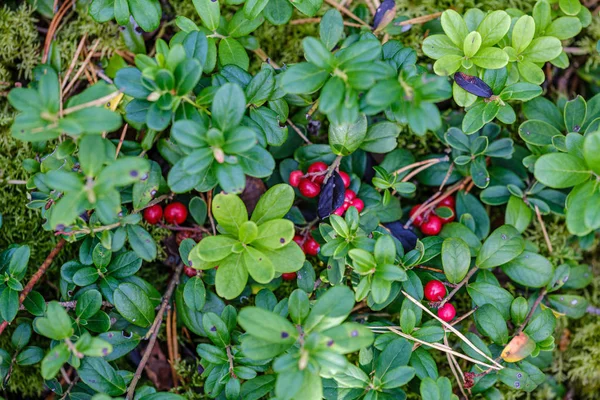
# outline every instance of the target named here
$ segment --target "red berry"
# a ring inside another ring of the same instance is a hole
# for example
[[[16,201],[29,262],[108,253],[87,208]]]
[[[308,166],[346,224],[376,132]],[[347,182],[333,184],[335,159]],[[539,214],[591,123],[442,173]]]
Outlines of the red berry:
[[[455,201],[454,197],[450,196],[448,196],[438,203],[438,207],[445,206],[450,208],[454,210],[455,208]]]
[[[438,309],[438,317],[444,321],[449,322],[453,320],[456,315],[456,311],[454,306],[450,303],[446,303],[442,307]]]
[[[158,223],[162,218],[163,214],[163,210],[161,206],[157,204],[152,206],[145,209],[143,213],[143,216],[146,222],[153,225]]]
[[[326,170],[327,170],[328,166],[323,162],[319,161],[310,165],[308,169],[308,173],[313,173],[322,172]],[[313,181],[318,184],[322,184],[325,178],[325,174],[321,174],[313,177],[312,178]]]
[[[345,204],[341,206],[334,211],[333,214],[337,215],[341,217],[345,212],[348,207],[345,207],[346,204],[349,204],[347,203],[343,203]]]
[[[197,274],[197,270],[196,270],[193,268],[186,266],[184,268],[184,273],[189,277],[195,277]]]
[[[350,205],[355,207],[360,214],[364,209],[364,203],[361,199],[357,198],[356,198],[351,201]]]
[[[356,198],[356,193],[352,190],[347,189],[345,192],[344,199],[344,200],[349,202]]]
[[[308,255],[315,256],[317,255],[320,249],[320,245],[311,237],[308,237],[303,246],[304,253]]]
[[[298,186],[303,175],[304,175],[302,171],[298,170],[297,170],[290,172],[289,180],[289,184],[294,187],[298,187]]]
[[[441,208],[439,207],[437,208],[436,209],[436,214],[441,220],[443,224],[449,223],[455,220],[455,213],[454,209],[450,209],[452,210],[452,214],[451,216],[446,218],[442,217],[437,214],[437,209]],[[444,206],[445,207],[449,208],[450,207]]]
[[[320,191],[320,187],[318,184],[307,179],[302,179],[299,184],[299,189],[301,194],[306,197],[311,198],[313,198],[319,195]]]
[[[437,280],[430,280],[425,286],[424,290],[424,294],[427,299],[431,301],[441,301],[446,295],[446,287],[441,281]]]
[[[344,210],[347,210],[350,206],[351,205],[349,201],[344,201],[343,205],[340,207],[343,207]]]
[[[413,221],[413,225],[420,227],[424,221],[423,212],[421,212]],[[421,207],[421,204],[417,204],[410,210],[409,215],[411,217],[416,214],[417,210]]]
[[[302,236],[298,235],[296,235],[293,237],[293,241],[299,245],[301,248],[304,240]]]
[[[283,273],[282,276],[283,280],[287,281],[291,281],[296,279],[297,275],[296,272],[292,272],[290,273]]]
[[[339,174],[344,183],[344,187],[347,188],[349,187],[351,182],[350,177],[348,174],[342,171],[339,171]]]
[[[441,219],[436,215],[430,215],[426,221],[424,221],[420,227],[422,233],[426,235],[430,235],[430,236],[439,234],[442,228],[443,223]]]
[[[179,202],[173,202],[165,207],[164,216],[165,220],[170,224],[181,225],[186,220],[188,213],[186,206]]]

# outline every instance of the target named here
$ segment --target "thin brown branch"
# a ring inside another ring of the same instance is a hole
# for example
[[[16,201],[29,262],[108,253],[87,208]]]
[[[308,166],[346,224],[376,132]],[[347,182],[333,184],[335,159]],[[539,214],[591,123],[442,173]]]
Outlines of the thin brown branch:
[[[273,61],[261,48],[257,48],[259,49],[254,50],[255,54],[264,62],[268,63],[270,65],[275,69],[280,69],[280,66]]]
[[[288,117],[287,122],[298,135],[299,136],[308,144],[312,144],[312,143],[292,121],[291,121]]]
[[[115,159],[117,159],[118,156],[124,141],[125,137],[128,127],[128,123],[126,123],[121,133],[121,134],[118,145],[117,146],[115,155]]]
[[[456,285],[456,287],[439,303],[439,307],[443,306],[468,282],[471,277],[479,270],[478,267],[475,267],[470,270],[460,283]]]
[[[399,22],[393,25],[397,26],[402,26],[418,24],[422,24],[437,18],[441,16],[442,12],[437,12],[432,14],[431,14],[414,18]]]
[[[74,55],[67,71],[64,76],[63,81],[60,89],[64,89],[65,86],[69,79],[70,75],[74,69],[80,54],[84,46],[85,42],[87,38],[87,33],[85,33],[81,39]]]
[[[535,205],[535,212],[543,234],[549,253],[552,254],[553,252],[553,248],[544,222],[541,214],[537,205]]]
[[[525,328],[531,319],[535,311],[540,304],[544,297],[546,293],[546,288],[543,288],[540,292],[533,305],[531,309],[526,317],[524,321],[517,330],[514,335],[515,336],[519,335]]]
[[[169,283],[162,300],[161,306],[150,329],[149,329],[144,338],[149,339],[148,346],[147,346],[143,357],[138,366],[128,389],[126,397],[127,400],[133,399],[136,387],[139,380],[156,342],[159,331],[163,320],[164,314],[175,288],[179,282],[180,275],[183,268],[183,264],[179,263]]]
[[[95,50],[99,44],[100,43],[100,39],[96,39],[93,45],[92,44],[92,48],[80,67],[73,77],[73,79],[66,86],[63,91],[63,94],[67,94],[69,91],[73,86],[77,80],[86,69],[87,65],[90,61],[93,55]]]
[[[342,13],[353,19],[362,25],[371,29],[371,26],[364,21],[349,10],[345,7],[339,4],[334,0],[325,0],[326,3],[335,8]]]
[[[31,278],[23,290],[20,294],[19,299],[19,304],[20,306],[36,284],[45,273],[52,263],[55,258],[66,243],[65,239],[61,238],[54,248],[53,248],[39,268],[36,272]],[[0,336],[8,325],[8,321],[4,321],[0,326]]]

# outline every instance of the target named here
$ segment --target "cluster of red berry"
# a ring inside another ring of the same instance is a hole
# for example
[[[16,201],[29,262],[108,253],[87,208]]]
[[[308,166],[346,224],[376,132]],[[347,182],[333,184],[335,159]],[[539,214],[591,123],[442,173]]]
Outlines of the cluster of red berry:
[[[321,186],[325,178],[328,167],[324,162],[318,161],[309,166],[305,175],[301,170],[295,170],[290,173],[289,180],[290,185],[294,187],[298,187],[301,194],[306,197],[311,198],[318,196],[321,190]],[[360,214],[364,208],[364,202],[360,199],[356,197],[356,193],[348,188],[351,182],[349,174],[339,170],[339,174],[344,183],[345,191],[344,204],[334,211],[335,215],[342,216],[347,209],[351,206],[355,206]]]
[[[430,301],[434,302],[438,302],[443,300],[446,295],[446,287],[441,281],[437,280],[431,280],[425,285],[424,292],[425,297]],[[439,318],[447,322],[453,320],[456,315],[456,311],[454,306],[448,302],[438,309],[437,313]]]
[[[305,237],[299,235],[295,235],[293,239],[300,247],[306,255],[316,256],[320,249],[319,243],[315,241],[310,233]],[[296,279],[298,273],[294,272],[288,273],[282,273],[282,279],[286,281],[290,281]]]
[[[179,202],[173,202],[165,207],[164,212],[164,218],[166,222],[170,224],[181,225],[187,219],[188,211],[185,205]],[[161,221],[163,217],[163,209],[160,204],[156,204],[145,209],[143,213],[143,219],[150,224],[154,225]]]
[[[165,221],[170,224],[180,225],[184,223],[188,215],[188,211],[186,206],[179,202],[173,202],[165,207],[163,212],[162,205],[158,204],[148,207],[144,210],[143,215],[144,220],[150,224],[154,225],[160,222],[164,216]],[[197,275],[197,270],[188,266],[184,266],[184,273],[189,277],[193,277]]]
[[[456,212],[455,211],[455,199],[450,196],[443,199],[434,210],[430,210],[419,214],[412,222],[415,226],[420,228],[421,232],[426,235],[438,235],[444,224],[451,222],[455,219]],[[442,207],[446,207],[452,210],[452,215],[446,218],[439,216],[435,211]],[[411,210],[409,214],[411,218],[422,205],[417,203]]]

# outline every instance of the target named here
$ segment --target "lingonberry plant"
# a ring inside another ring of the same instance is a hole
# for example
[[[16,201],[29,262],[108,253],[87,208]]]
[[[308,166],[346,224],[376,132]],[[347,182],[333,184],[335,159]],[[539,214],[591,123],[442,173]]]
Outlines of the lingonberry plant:
[[[0,333],[7,336],[0,351],[0,384],[7,389],[15,370],[38,364],[44,387],[64,399],[174,400],[179,399],[407,399],[501,398],[501,392],[556,390],[546,383],[562,319],[583,317],[590,302],[581,290],[592,282],[592,272],[581,260],[582,249],[593,249],[600,226],[600,94],[587,99],[570,91],[554,92],[552,79],[570,64],[570,40],[591,23],[591,12],[577,0],[539,0],[530,8],[452,10],[406,19],[392,1],[355,3],[313,0],[193,0],[197,15],[174,16],[167,3],[154,0],[91,0],[81,7],[98,22],[142,28],[146,44],[132,43],[96,65],[94,46],[82,63],[77,62],[85,37],[67,69],[49,28],[44,58],[26,85],[12,89],[7,97],[16,114],[10,133],[27,144],[32,156],[24,161],[28,204],[44,221],[37,235],[56,236],[56,246],[37,270],[29,262],[33,245],[3,243],[0,259]],[[252,32],[287,23],[319,25],[313,36],[303,37],[298,62],[281,65],[266,54]],[[573,253],[556,248],[551,229],[565,223]],[[427,37],[413,49],[402,33],[427,23]],[[66,11],[58,11],[50,25],[54,31]],[[295,10],[314,18],[290,21]]]

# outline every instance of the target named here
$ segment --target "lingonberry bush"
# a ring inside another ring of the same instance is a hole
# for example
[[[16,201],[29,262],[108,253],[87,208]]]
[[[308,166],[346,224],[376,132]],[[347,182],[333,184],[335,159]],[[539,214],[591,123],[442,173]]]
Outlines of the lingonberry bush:
[[[398,17],[393,0],[386,0],[369,15],[364,6],[307,0],[192,0],[201,25],[186,17],[163,14],[159,0],[93,0],[85,6],[96,21],[160,32],[144,43],[130,43],[130,52],[116,54],[91,76],[85,63],[73,74],[77,59],[67,68],[51,45],[27,85],[12,89],[7,98],[17,114],[11,132],[16,139],[29,143],[35,155],[23,162],[30,207],[45,219],[38,234],[57,237],[57,245],[40,267],[30,265],[31,246],[5,243],[0,254],[0,333],[10,336],[10,345],[0,351],[0,377],[5,387],[15,369],[36,364],[48,390],[65,399],[167,400],[189,398],[246,399],[400,399],[417,396],[429,400],[476,396],[501,399],[502,393],[531,392],[547,381],[559,320],[583,317],[589,303],[581,291],[593,280],[589,266],[556,254],[546,221],[566,221],[572,245],[591,250],[600,227],[600,96],[567,98],[548,91],[547,77],[570,62],[565,46],[591,22],[592,13],[577,0],[537,0],[530,13],[518,9],[447,11],[410,20]],[[287,24],[296,8],[318,26],[318,35],[302,39],[304,61],[282,66],[267,57],[252,33],[263,24]],[[172,386],[158,385],[162,377],[145,375],[152,352],[164,344],[168,349]],[[402,41],[402,28],[427,22],[431,31],[416,50]],[[153,282],[142,272],[163,263],[170,272],[168,282]],[[65,247],[72,249],[73,258],[59,266],[52,262]],[[184,363],[198,365],[194,376],[178,376]]]

